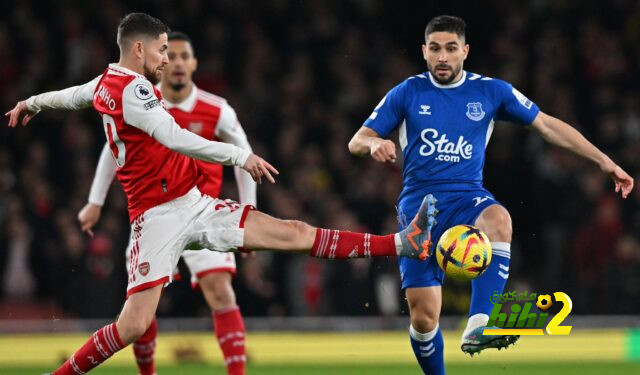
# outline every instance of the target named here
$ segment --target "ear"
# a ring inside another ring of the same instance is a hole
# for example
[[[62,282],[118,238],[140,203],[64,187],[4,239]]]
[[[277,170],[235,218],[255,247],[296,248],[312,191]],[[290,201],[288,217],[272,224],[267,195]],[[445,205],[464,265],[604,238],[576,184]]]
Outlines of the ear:
[[[141,58],[143,57],[144,53],[144,46],[142,42],[142,41],[137,40],[139,41],[134,42],[132,47],[133,53],[136,57]]]
[[[427,56],[428,48],[426,44],[422,44],[421,48],[422,48],[423,58],[426,62],[427,60]]]
[[[196,71],[198,66],[198,62],[197,58],[193,57],[193,70]]]
[[[463,49],[464,54],[463,61],[467,59],[470,48],[469,44],[465,44],[463,48]]]

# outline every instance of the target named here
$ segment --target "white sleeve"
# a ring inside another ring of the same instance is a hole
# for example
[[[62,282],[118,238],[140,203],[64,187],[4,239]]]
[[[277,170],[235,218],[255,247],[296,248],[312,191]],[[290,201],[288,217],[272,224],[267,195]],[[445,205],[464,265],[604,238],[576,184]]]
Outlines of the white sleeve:
[[[84,84],[57,91],[53,91],[32,96],[26,100],[28,110],[37,112],[44,110],[54,109],[69,110],[78,110],[92,106],[94,92],[101,77],[100,75],[89,82]]]
[[[215,132],[216,137],[225,142],[233,144],[252,153],[252,150],[245,133],[237,118],[235,110],[225,101],[221,111],[220,117]],[[249,173],[239,167],[234,167],[234,174],[239,194],[240,203],[249,204],[257,207],[256,187],[258,186]]]
[[[107,194],[116,172],[116,164],[109,148],[108,143],[105,143],[99,159],[94,178],[91,187],[88,202],[99,206],[103,206]]]
[[[163,108],[162,104],[155,94],[150,82],[141,78],[135,78],[124,90],[122,100],[123,116],[126,123],[142,130],[168,148],[184,155],[206,161],[227,165],[243,166],[250,155],[250,152],[230,144],[219,142],[213,142],[180,127],[172,116]]]

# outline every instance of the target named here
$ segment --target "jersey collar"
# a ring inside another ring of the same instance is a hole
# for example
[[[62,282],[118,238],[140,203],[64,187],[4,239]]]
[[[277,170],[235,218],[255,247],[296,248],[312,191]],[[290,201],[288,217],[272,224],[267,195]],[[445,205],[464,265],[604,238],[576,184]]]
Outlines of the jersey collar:
[[[111,63],[108,67],[111,72],[120,75],[131,75],[147,80],[145,79],[147,78],[142,75],[127,68],[121,66],[115,63]]]
[[[163,99],[167,110],[171,109],[176,108],[184,112],[191,112],[195,106],[197,99],[197,95],[198,89],[195,84],[192,84],[192,89],[188,96],[182,101],[178,103],[169,102],[165,96]],[[158,89],[160,89],[160,82],[157,86]]]
[[[460,86],[465,82],[466,78],[466,71],[463,70],[461,79],[457,82],[452,84],[448,84],[444,85],[437,82],[433,77],[430,72],[428,72],[428,76],[432,84],[436,87],[444,89],[450,89],[455,88]]]

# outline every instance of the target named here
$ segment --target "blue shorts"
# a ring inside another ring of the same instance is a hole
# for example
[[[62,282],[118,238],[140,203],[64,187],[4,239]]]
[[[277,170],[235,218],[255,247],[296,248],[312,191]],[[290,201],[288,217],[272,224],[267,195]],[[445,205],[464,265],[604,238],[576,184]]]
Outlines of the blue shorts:
[[[425,195],[429,193],[433,194],[437,200],[436,208],[439,212],[436,218],[437,223],[433,228],[431,235],[434,243],[434,249],[444,231],[456,225],[463,224],[473,225],[478,217],[485,208],[493,204],[499,204],[488,190],[479,187],[470,190],[460,191],[439,191],[426,192]],[[406,257],[398,257],[402,285],[402,289],[443,285],[444,273],[438,265],[435,256],[431,256],[426,262]],[[423,197],[418,198],[399,205],[399,212],[400,230],[404,229],[417,213]]]

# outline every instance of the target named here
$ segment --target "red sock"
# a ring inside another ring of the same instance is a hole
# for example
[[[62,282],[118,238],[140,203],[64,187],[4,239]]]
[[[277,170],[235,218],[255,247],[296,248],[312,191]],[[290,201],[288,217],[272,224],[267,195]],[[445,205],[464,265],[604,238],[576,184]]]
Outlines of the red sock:
[[[214,327],[216,336],[224,357],[228,375],[244,375],[246,359],[245,350],[245,328],[242,316],[238,307],[236,306],[225,310],[219,311],[213,313]]]
[[[81,375],[89,371],[109,358],[116,352],[122,349],[124,346],[120,339],[115,322],[102,328],[93,334],[85,344],[79,349],[59,368],[52,374],[57,375]]]
[[[359,233],[317,228],[315,240],[309,255],[319,258],[339,259],[356,258],[376,256],[397,256],[394,235],[379,236],[366,233]]]
[[[154,354],[155,352],[157,332],[157,319],[154,318],[148,329],[138,340],[133,343],[133,349],[140,375],[151,375],[155,374]]]

